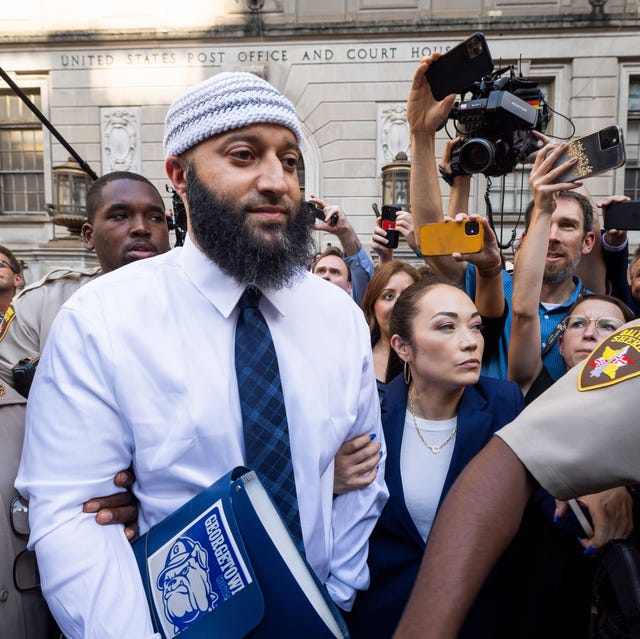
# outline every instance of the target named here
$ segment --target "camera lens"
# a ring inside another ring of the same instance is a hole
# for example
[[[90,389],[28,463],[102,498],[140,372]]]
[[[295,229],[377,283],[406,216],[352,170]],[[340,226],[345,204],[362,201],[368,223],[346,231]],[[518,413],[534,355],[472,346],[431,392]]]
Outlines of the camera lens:
[[[618,144],[618,131],[616,127],[609,127],[604,129],[599,132],[599,139],[601,151],[613,147]]]
[[[470,58],[473,59],[479,56],[482,52],[482,42],[479,38],[475,37],[470,39],[467,43],[467,51]]]
[[[465,234],[468,236],[475,236],[479,234],[479,222],[474,220],[465,222]]]
[[[495,156],[495,148],[494,144],[487,140],[482,138],[472,138],[464,143],[460,149],[459,158],[459,162],[462,169],[466,172],[471,174],[484,172],[493,163]]]

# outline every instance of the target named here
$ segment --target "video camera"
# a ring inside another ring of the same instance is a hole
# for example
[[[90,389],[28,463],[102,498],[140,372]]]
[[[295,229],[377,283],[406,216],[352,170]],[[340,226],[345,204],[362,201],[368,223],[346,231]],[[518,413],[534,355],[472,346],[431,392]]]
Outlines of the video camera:
[[[461,94],[462,101],[455,103],[449,114],[449,119],[454,120],[457,134],[466,138],[453,149],[451,165],[453,175],[481,173],[487,176],[501,176],[511,172],[515,167],[538,148],[537,140],[531,135],[532,129],[544,133],[549,119],[549,108],[537,83],[516,74],[514,65],[497,70],[475,82]],[[467,92],[471,93],[471,100],[463,100]]]

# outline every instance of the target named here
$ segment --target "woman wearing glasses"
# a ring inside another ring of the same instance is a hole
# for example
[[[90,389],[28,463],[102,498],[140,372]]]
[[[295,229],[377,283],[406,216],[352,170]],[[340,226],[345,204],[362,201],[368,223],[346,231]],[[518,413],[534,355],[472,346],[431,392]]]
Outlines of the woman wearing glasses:
[[[528,576],[523,582],[522,602],[532,602],[522,615],[522,626],[518,637],[581,638],[588,636],[591,598],[591,585],[597,562],[592,555],[596,549],[610,539],[627,537],[633,529],[633,501],[625,487],[583,497],[579,500],[591,516],[595,530],[593,536],[586,535],[572,514],[558,519],[564,505],[558,510],[552,497],[540,488],[533,499],[537,507],[529,505],[522,530],[527,535],[528,563],[522,570]],[[575,188],[576,184],[555,184],[557,170],[552,170],[542,162],[536,162],[530,178],[535,204],[527,233],[518,252],[514,276],[512,303],[512,320],[508,359],[509,378],[519,384],[527,405],[555,383],[543,364],[539,309],[540,297],[546,265],[559,258],[548,252],[550,233],[561,234],[563,229],[553,227],[551,217],[555,207],[554,192]],[[568,368],[583,362],[601,340],[633,318],[632,312],[618,299],[603,295],[585,294],[578,298],[547,342],[545,349],[551,348],[557,340],[560,353]]]
[[[568,369],[584,361],[600,341],[634,318],[633,313],[623,302],[612,296],[584,293],[571,307],[568,314],[551,335],[548,343],[557,340],[562,357]],[[509,350],[509,378],[518,382],[525,396],[525,405],[529,404],[551,386],[554,381],[542,363],[539,328],[534,337],[529,330],[521,330],[522,323],[516,320],[512,328]],[[518,296],[520,287],[516,281],[514,288],[514,316]],[[535,318],[538,317],[536,300]]]

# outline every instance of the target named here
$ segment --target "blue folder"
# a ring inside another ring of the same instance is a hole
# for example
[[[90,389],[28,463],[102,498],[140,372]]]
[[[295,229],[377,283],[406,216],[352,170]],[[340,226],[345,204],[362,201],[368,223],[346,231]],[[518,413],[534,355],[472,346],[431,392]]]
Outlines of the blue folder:
[[[234,639],[244,637],[255,639],[294,636],[316,639],[348,638],[348,632],[341,614],[300,553],[267,492],[254,472],[238,466],[159,523],[133,543],[133,547],[145,588],[155,630],[165,639]]]

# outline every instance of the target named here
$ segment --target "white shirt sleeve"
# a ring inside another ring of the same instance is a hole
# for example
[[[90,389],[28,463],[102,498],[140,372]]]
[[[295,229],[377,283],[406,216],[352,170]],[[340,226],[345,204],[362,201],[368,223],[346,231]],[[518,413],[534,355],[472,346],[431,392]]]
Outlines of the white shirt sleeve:
[[[113,478],[117,471],[127,468],[131,461],[131,438],[115,410],[107,338],[85,330],[85,321],[78,313],[63,309],[55,322],[56,330],[48,341],[39,365],[28,405],[25,442],[16,487],[30,502],[31,547],[35,548],[40,568],[43,593],[57,622],[68,639],[92,638],[155,637],[141,580],[130,545],[124,535],[122,526],[98,526],[91,515],[82,513],[82,503],[90,497],[115,493]]]
[[[357,590],[366,590],[369,585],[369,572],[367,564],[368,550],[368,540],[389,495],[384,480],[384,470],[386,453],[380,419],[380,407],[370,351],[365,346],[362,370],[362,383],[359,393],[358,414],[353,427],[345,441],[367,432],[376,434],[377,441],[381,442],[383,454],[380,461],[376,478],[368,487],[350,491],[334,498],[332,515],[333,547],[326,586],[333,600],[345,610],[351,610],[354,602]]]

